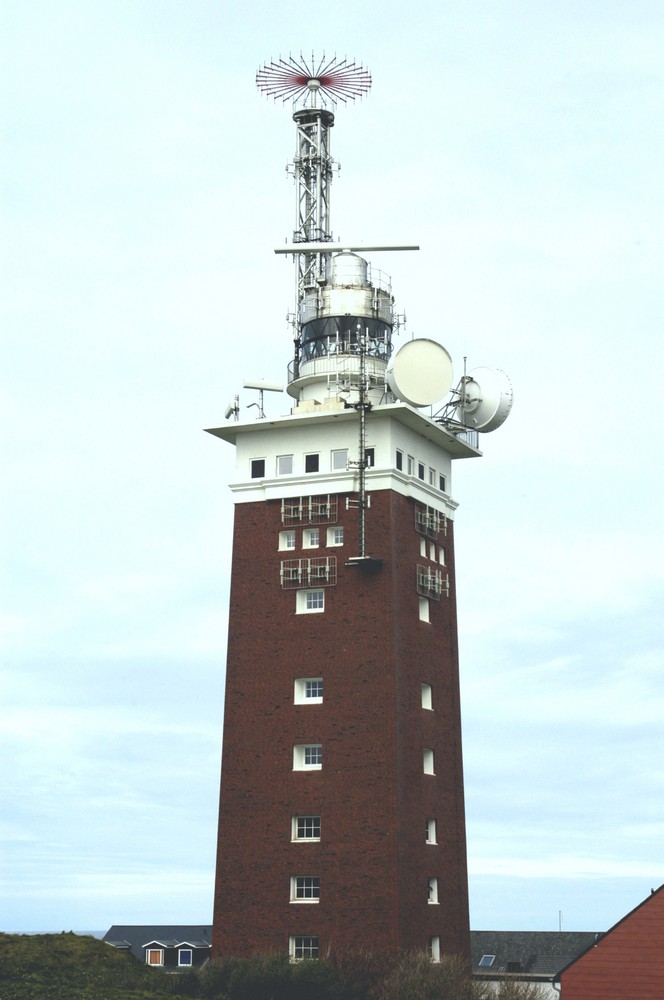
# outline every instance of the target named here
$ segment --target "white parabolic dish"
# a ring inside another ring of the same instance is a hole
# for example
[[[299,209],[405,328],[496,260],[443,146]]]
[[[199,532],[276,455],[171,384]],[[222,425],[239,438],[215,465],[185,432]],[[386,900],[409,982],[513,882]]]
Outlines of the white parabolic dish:
[[[420,338],[408,342],[401,347],[389,364],[386,374],[387,383],[396,397],[416,407],[431,405],[444,397],[451,387],[453,376],[451,357],[445,348],[437,342],[424,338]]]
[[[481,367],[472,370],[466,378],[462,397],[457,408],[457,417],[464,425],[485,433],[494,430],[502,424],[510,413],[513,401],[513,393],[511,383],[507,375],[500,370]]]

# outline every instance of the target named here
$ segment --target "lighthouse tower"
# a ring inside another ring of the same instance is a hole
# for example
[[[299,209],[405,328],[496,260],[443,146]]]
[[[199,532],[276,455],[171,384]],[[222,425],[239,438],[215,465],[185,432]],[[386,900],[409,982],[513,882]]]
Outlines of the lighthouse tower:
[[[292,244],[281,249],[294,257],[297,277],[294,352],[288,370],[289,407],[281,416],[264,416],[263,392],[274,384],[251,383],[260,393],[259,419],[239,420],[237,406],[228,409],[229,422],[209,432],[236,447],[236,470],[231,486],[235,503],[213,945],[216,956],[246,956],[256,952],[288,951],[294,959],[322,957],[334,949],[427,949],[434,961],[444,953],[469,956],[469,930],[455,585],[452,461],[479,456],[477,431],[496,427],[507,414],[512,397],[504,376],[484,368],[463,377],[436,418],[431,407],[451,392],[451,362],[445,348],[431,340],[412,340],[394,354],[392,339],[396,321],[390,280],[368,263],[364,252],[407,248],[333,244],[329,221],[332,166],[330,140],[335,104],[361,95],[371,84],[367,71],[345,60],[307,61],[301,58],[271,63],[258,73],[258,86],[268,94],[293,101],[297,143],[293,166],[298,216]]]

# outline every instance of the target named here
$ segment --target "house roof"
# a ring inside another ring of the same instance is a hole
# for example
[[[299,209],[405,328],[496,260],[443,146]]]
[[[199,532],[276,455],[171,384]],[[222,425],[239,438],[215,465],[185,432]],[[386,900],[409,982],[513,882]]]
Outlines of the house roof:
[[[601,934],[593,932],[471,931],[472,973],[488,978],[498,977],[510,972],[534,978],[551,979],[565,963],[569,963],[594,944]],[[483,956],[494,956],[491,962],[486,961],[480,965]]]
[[[134,956],[140,960],[144,960],[144,949],[149,946],[157,945],[167,948],[175,948],[183,945],[192,948],[211,948],[212,925],[113,925],[104,936],[102,940],[114,947],[131,951]]]

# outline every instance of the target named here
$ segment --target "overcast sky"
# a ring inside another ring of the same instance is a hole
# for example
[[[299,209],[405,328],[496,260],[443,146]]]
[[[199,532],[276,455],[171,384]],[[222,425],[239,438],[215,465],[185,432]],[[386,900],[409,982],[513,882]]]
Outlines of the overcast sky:
[[[2,624],[0,744],[0,930],[106,929],[111,923],[204,923],[211,920],[230,560],[232,449],[200,429],[219,425],[235,392],[246,407],[245,376],[283,381],[292,348],[285,314],[294,307],[292,264],[272,251],[293,232],[294,191],[284,169],[296,145],[289,108],[267,102],[255,89],[255,71],[274,56],[312,50],[353,57],[372,70],[373,90],[360,104],[338,108],[331,151],[343,167],[333,186],[332,229],[345,240],[420,243],[421,252],[372,258],[389,273],[408,335],[431,337],[448,347],[459,375],[464,362],[503,368],[513,380],[516,405],[505,426],[482,440],[485,458],[455,465],[456,531],[472,928],[605,930],[664,881],[663,595],[661,423],[664,409],[663,325],[664,9],[660,0],[468,0],[320,4],[185,0],[3,0],[0,21],[2,164]],[[271,396],[267,412],[284,412],[288,403]]]

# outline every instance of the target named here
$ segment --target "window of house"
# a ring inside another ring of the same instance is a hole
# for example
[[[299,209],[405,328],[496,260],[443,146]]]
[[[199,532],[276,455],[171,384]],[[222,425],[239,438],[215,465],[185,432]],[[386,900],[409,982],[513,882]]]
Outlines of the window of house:
[[[285,530],[279,532],[279,550],[285,550],[294,549],[296,546],[296,532],[293,530]]]
[[[298,590],[296,596],[296,613],[316,613],[324,611],[325,601],[325,592],[322,590]]]
[[[433,775],[435,774],[434,765],[434,750],[425,748],[423,751],[423,770],[425,774]]]
[[[344,530],[343,526],[337,526],[327,529],[327,546],[339,546],[344,544]]]
[[[424,463],[418,463],[417,470],[418,478],[424,482],[425,476],[425,467]]]
[[[294,685],[294,704],[305,704],[322,703],[323,699],[323,677],[315,678],[300,678],[295,680]]]
[[[429,484],[433,486],[435,486],[436,482],[436,472],[434,468],[429,467]]]
[[[146,953],[146,963],[151,966],[163,966],[164,954],[163,949],[148,949]]]
[[[446,492],[446,476],[441,474],[439,476],[439,488],[441,492]]]
[[[346,470],[348,465],[348,449],[341,449],[337,450],[333,450],[331,454],[331,466],[332,470]]]
[[[407,457],[407,472],[410,476],[414,474],[415,465],[415,461],[413,456],[409,455]]]
[[[441,953],[440,952],[440,936],[431,936],[428,941],[428,952],[430,960],[435,963],[440,962]]]
[[[293,770],[318,770],[322,769],[322,744],[304,744],[293,746]]]
[[[485,954],[481,958],[479,962],[479,968],[489,968],[492,966],[496,956],[494,955]]]
[[[436,561],[436,546],[434,542],[429,542],[429,557],[432,561]]]
[[[316,528],[305,529],[303,532],[303,548],[314,548],[319,546],[320,542],[320,529],[316,527]]]
[[[251,478],[265,478],[265,459],[251,459]]]
[[[290,475],[293,471],[293,454],[285,455],[277,456],[277,475]]]
[[[321,836],[321,816],[307,815],[301,816],[294,816],[292,822],[292,840],[298,841],[300,840],[315,841],[319,841]]]
[[[365,466],[368,468],[373,468],[375,465],[375,448],[366,448],[365,451]]]
[[[430,684],[422,683],[421,686],[421,704],[423,709],[432,710],[432,688]]]
[[[178,954],[178,966],[182,967],[185,966],[192,966],[193,962],[193,951],[190,949],[179,949]]]
[[[427,819],[425,823],[426,844],[436,844],[437,840],[436,819]]]
[[[444,548],[440,547],[438,552],[439,562],[441,565],[445,565],[445,552]]]
[[[397,448],[395,458],[395,463],[397,470],[402,471],[403,469],[403,452]]]
[[[438,877],[430,877],[428,880],[428,904],[438,904]]]
[[[320,898],[320,880],[319,876],[307,876],[291,876],[291,893],[290,897],[292,902],[297,902],[318,903]]]
[[[319,953],[319,938],[315,936],[296,935],[289,938],[289,953],[291,960],[296,961],[311,959],[318,959]]]
[[[319,471],[319,453],[313,453],[305,455],[305,473],[314,473]]]
[[[422,557],[426,557],[427,548],[426,547],[426,540],[424,537],[420,537],[420,554]]]
[[[429,623],[430,621],[430,604],[429,599],[424,597],[419,597],[419,620]]]

